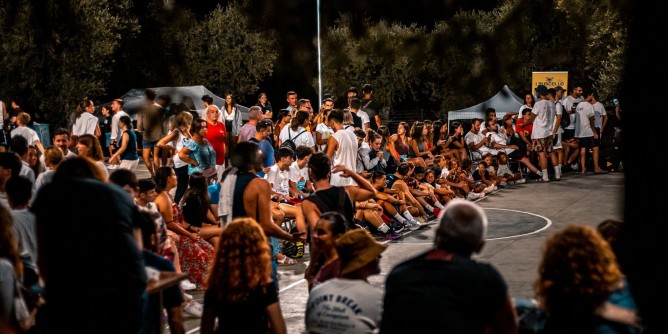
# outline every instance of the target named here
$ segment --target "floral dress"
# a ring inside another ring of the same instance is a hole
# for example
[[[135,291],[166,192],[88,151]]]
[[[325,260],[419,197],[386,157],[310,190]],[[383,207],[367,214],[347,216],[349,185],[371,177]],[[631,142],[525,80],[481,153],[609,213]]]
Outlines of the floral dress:
[[[212,266],[212,262],[215,256],[215,248],[205,240],[201,239],[195,241],[184,235],[179,235],[176,241],[180,262],[181,271],[187,274],[190,281],[196,285],[198,290],[202,290],[206,288],[206,279]],[[175,223],[183,224],[183,215],[180,207],[175,202],[172,206],[172,211]]]

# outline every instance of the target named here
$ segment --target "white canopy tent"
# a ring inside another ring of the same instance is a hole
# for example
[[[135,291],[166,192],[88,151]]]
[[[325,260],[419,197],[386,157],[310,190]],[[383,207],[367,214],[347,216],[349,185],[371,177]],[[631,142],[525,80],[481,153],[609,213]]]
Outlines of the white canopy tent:
[[[499,119],[503,117],[508,112],[517,112],[524,103],[524,101],[505,85],[496,95],[489,99],[473,106],[462,109],[450,111],[448,113],[448,121],[459,120],[468,120],[476,118],[484,119],[486,108],[494,108]]]

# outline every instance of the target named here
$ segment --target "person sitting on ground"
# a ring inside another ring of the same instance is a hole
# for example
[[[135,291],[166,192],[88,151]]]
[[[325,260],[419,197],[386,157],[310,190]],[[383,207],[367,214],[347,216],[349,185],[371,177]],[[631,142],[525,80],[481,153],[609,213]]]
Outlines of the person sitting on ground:
[[[396,232],[400,232],[411,225],[416,226],[420,226],[419,222],[409,222],[408,219],[413,219],[413,214],[418,215],[420,210],[406,204],[405,194],[401,191],[387,187],[387,181],[386,174],[381,171],[377,171],[372,174],[371,181],[372,186],[378,191],[375,196],[375,200],[383,209],[384,215],[391,219],[391,221],[388,225]]]
[[[272,333],[283,334],[287,332],[280,306],[277,285],[272,284],[272,274],[271,253],[268,240],[261,226],[253,218],[240,218],[230,221],[222,232],[213,265],[204,299],[204,310],[201,323],[201,334],[207,334],[227,332],[234,333],[267,333],[270,328]]]
[[[376,242],[369,234],[362,230],[351,230],[342,235],[336,242],[336,251],[340,260],[340,276],[329,280],[312,289],[306,305],[305,325],[307,333],[318,333],[322,334],[335,333],[362,333],[377,332],[380,326],[383,309],[382,299],[383,292],[369,284],[368,277],[381,273],[380,264],[381,254],[387,249],[387,245]],[[334,317],[333,309],[338,311]],[[342,300],[353,301],[347,303]]]
[[[513,172],[510,168],[508,164],[508,155],[504,152],[500,152],[497,156],[498,165],[497,168],[497,175],[506,179],[506,182],[512,184],[516,184],[514,183],[521,184],[527,182],[522,176],[520,172]]]
[[[340,272],[340,260],[336,251],[336,240],[348,231],[348,223],[345,218],[341,213],[330,211],[322,214],[315,227],[315,232],[312,236],[314,245],[321,250],[325,260],[321,267],[316,274],[313,280],[313,287],[314,287],[332,278],[338,277]]]
[[[409,174],[410,169],[409,163],[403,162],[398,166],[397,171],[393,174],[386,175],[387,183],[386,187],[403,193],[407,205],[414,207],[418,210],[418,216],[423,217],[428,216],[420,202],[414,197],[409,187],[405,181]],[[413,230],[418,229],[421,225],[411,213],[402,212],[403,216],[408,220],[408,227]]]
[[[480,181],[474,181],[472,174],[472,162],[469,158],[465,158],[462,162],[461,168],[458,173],[458,180],[466,183],[471,191],[467,194],[467,199],[476,199],[484,197],[486,193],[490,193],[490,190],[485,191],[488,186]]]
[[[479,161],[476,170],[472,174],[474,181],[478,182],[482,182],[486,187],[483,191],[487,193],[491,193],[493,191],[498,189],[497,181],[493,179],[490,173],[487,169],[488,167],[487,163],[483,160]]]
[[[434,248],[395,266],[390,272],[386,279],[381,333],[430,333],[437,327],[441,332],[454,333],[517,333],[517,319],[503,278],[496,268],[489,264],[480,262],[471,258],[472,254],[481,252],[485,242],[488,220],[484,210],[476,204],[465,200],[455,199],[449,203],[441,214],[434,241]],[[404,321],[407,317],[411,319],[423,319],[418,322]]]

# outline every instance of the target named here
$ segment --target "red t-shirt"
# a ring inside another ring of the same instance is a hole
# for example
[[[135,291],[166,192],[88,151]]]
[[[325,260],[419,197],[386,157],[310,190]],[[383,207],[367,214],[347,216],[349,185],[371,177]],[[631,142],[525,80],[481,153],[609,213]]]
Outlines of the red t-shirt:
[[[225,160],[225,143],[226,131],[224,122],[219,122],[215,125],[211,123],[207,122],[208,126],[208,130],[205,138],[213,148],[216,153],[216,164],[219,165],[224,164]]]

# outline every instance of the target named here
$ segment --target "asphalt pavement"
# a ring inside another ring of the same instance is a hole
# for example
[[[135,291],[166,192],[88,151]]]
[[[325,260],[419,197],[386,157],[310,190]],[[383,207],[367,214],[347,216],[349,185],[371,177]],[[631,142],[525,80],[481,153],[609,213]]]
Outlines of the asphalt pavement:
[[[572,172],[564,174],[561,181],[552,181],[547,183],[527,181],[527,183],[501,189],[475,202],[484,208],[490,220],[485,248],[475,258],[493,265],[499,270],[506,281],[510,296],[520,298],[534,298],[533,285],[536,278],[543,245],[546,237],[570,224],[581,224],[593,226],[606,219],[624,220],[624,175],[620,173],[582,175]],[[296,265],[279,266],[280,303],[289,333],[303,333],[305,306],[308,295],[306,283],[302,277],[309,257],[307,253]],[[403,238],[392,242],[384,253],[381,263],[381,274],[369,278],[370,284],[379,289],[383,289],[386,276],[395,265],[432,247],[436,224],[415,231],[405,232]],[[186,330],[188,334],[199,333],[199,319],[185,315]],[[150,176],[141,162],[136,172],[139,178]],[[203,301],[203,292],[193,292],[195,299]]]

